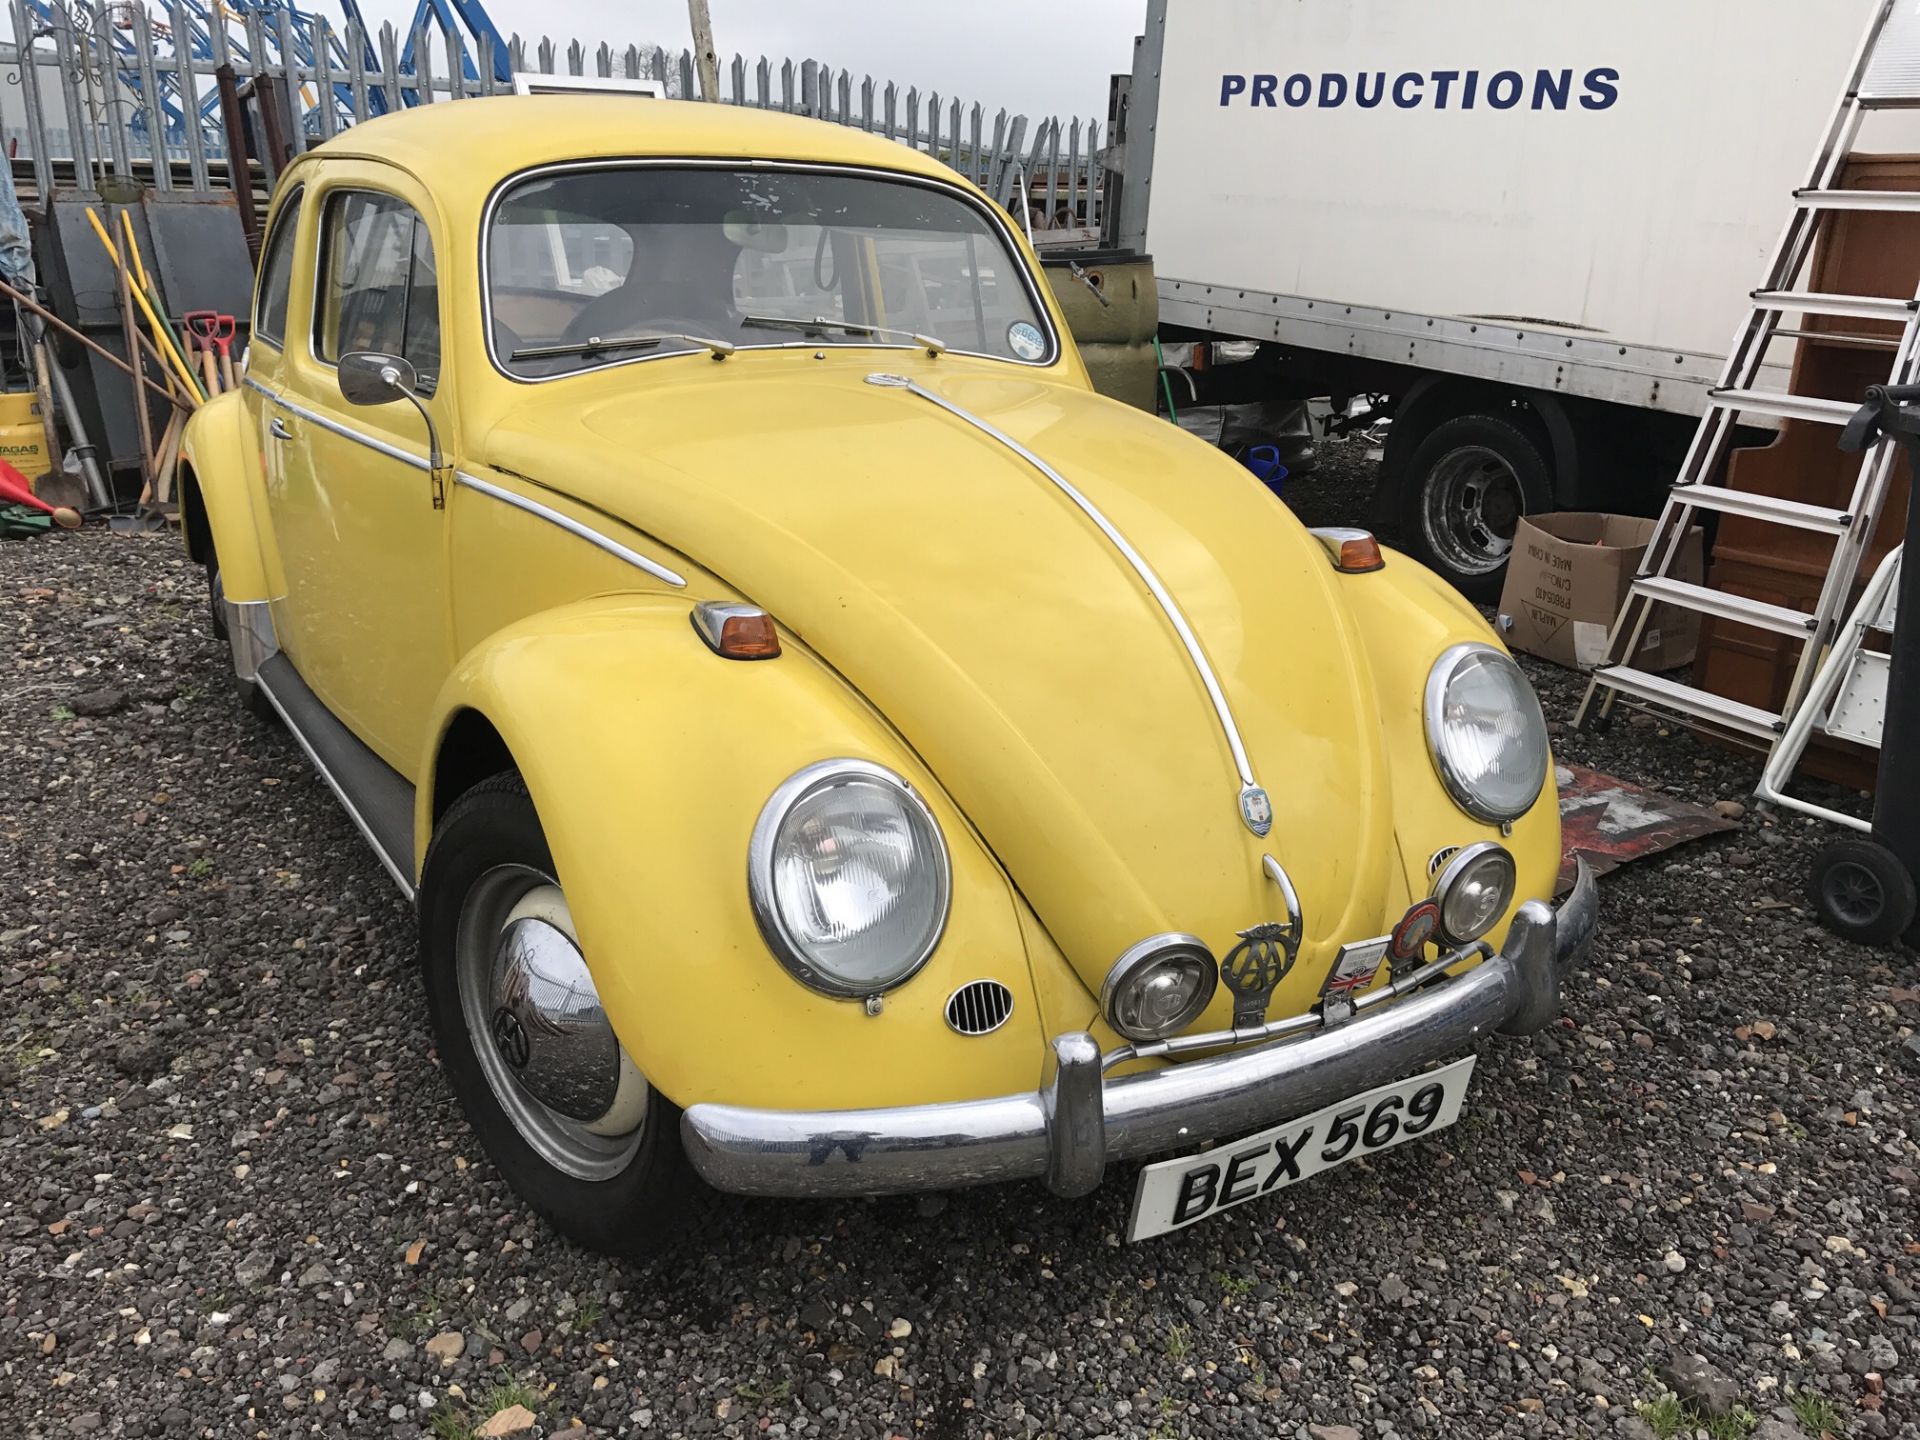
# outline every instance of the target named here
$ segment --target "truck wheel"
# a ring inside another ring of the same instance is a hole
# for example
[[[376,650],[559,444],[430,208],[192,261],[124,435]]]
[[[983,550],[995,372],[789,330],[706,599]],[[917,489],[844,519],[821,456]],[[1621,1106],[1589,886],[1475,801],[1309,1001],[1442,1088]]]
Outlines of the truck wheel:
[[[455,801],[434,831],[420,887],[420,920],[425,989],[441,1065],[483,1147],[517,1194],[564,1236],[592,1250],[633,1256],[654,1249],[673,1234],[696,1187],[679,1145],[679,1110],[649,1085],[622,1048],[598,1002],[533,804],[517,774],[485,780]]]
[[[1490,415],[1464,415],[1440,424],[1420,443],[1409,460],[1400,529],[1406,549],[1474,601],[1485,604],[1497,603],[1518,520],[1524,514],[1544,511],[1552,505],[1551,471],[1533,437],[1506,420]]]
[[[1828,845],[1815,856],[1809,878],[1809,895],[1821,923],[1834,933],[1862,944],[1883,947],[1913,927],[1917,904],[1915,880],[1888,849],[1870,840],[1848,839]]]

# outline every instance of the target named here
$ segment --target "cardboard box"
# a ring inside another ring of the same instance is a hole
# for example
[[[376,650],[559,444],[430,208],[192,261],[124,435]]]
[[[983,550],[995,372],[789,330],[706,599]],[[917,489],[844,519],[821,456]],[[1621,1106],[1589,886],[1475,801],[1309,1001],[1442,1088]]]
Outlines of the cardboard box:
[[[1587,512],[1566,512],[1525,516],[1518,523],[1500,606],[1499,627],[1508,646],[1571,667],[1589,670],[1604,660],[1608,635],[1640,567],[1656,522],[1646,518]],[[1700,615],[1668,605],[1656,605],[1643,632],[1642,643],[1629,663],[1638,670],[1663,671],[1690,663],[1696,655]],[[1670,577],[1699,584],[1704,571],[1702,531],[1696,527],[1688,532]]]

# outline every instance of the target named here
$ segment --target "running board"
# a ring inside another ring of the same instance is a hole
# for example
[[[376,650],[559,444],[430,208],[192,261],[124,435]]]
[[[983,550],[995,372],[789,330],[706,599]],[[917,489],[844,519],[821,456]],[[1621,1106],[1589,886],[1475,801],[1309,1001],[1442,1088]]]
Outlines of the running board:
[[[414,898],[413,834],[415,789],[336,718],[304,682],[284,653],[276,653],[259,667],[258,685],[409,902]]]

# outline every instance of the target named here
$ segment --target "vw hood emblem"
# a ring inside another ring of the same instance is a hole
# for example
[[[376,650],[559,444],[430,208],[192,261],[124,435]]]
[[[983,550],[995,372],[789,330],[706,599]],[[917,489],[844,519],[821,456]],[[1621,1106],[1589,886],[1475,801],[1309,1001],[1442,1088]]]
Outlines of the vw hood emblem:
[[[1264,837],[1271,831],[1273,820],[1273,811],[1270,797],[1264,789],[1256,785],[1249,785],[1240,792],[1239,801],[1240,809],[1244,822],[1252,833],[1259,837]]]

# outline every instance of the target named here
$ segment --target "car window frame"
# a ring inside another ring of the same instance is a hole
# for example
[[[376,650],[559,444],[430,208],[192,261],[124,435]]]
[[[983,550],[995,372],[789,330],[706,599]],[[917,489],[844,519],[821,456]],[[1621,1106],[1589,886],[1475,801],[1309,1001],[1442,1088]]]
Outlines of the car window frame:
[[[327,275],[325,256],[329,212],[333,204],[355,195],[374,195],[404,206],[426,230],[437,278],[441,259],[431,226],[422,208],[393,188],[355,178],[332,183],[321,190],[312,250],[313,285],[307,328],[307,358],[319,368],[338,374],[338,360],[328,360],[320,354],[319,343]],[[439,392],[446,365],[445,340],[445,286],[436,284],[435,322],[440,341],[438,361],[429,383],[420,388],[420,399],[429,401]],[[411,251],[408,269],[409,291],[412,285]]]
[[[765,161],[736,157],[690,156],[606,156],[540,164],[513,172],[494,184],[480,216],[478,272],[482,339],[489,364],[497,374],[516,384],[537,385],[576,379],[634,365],[683,358],[701,351],[677,350],[631,356],[544,376],[519,375],[503,366],[494,344],[490,239],[495,213],[509,191],[520,184],[551,175],[602,169],[699,169],[846,175],[889,183],[914,185],[949,195],[988,218],[1018,270],[1033,308],[1043,325],[1050,348],[1042,359],[1032,360],[948,346],[944,353],[997,362],[1032,371],[1060,367],[1067,352],[1037,267],[1030,265],[1019,246],[1011,215],[958,182],[878,166],[785,160]],[[916,342],[869,338],[835,348],[910,351],[920,349]],[[755,343],[741,350],[819,350],[820,340],[803,336],[787,342]]]
[[[260,252],[261,285],[257,286],[249,323],[248,342],[264,341],[278,353],[284,354],[287,348],[284,330],[289,327],[293,314],[291,306],[298,260],[298,224],[307,194],[307,185],[301,184],[295,186],[278,209]],[[278,335],[261,328],[267,277],[270,272],[275,245],[284,237],[291,250],[288,269],[285,314],[283,318],[287,323]]]

